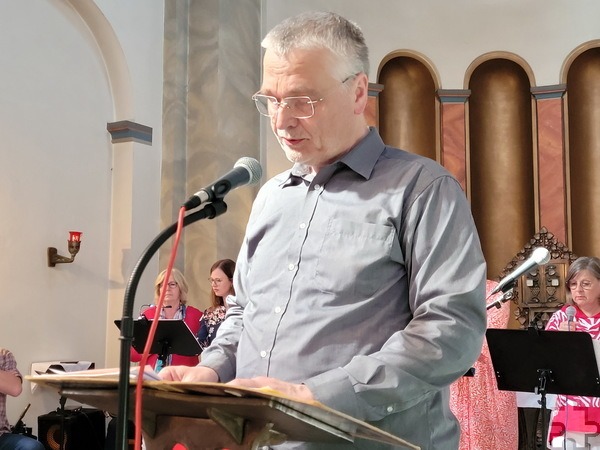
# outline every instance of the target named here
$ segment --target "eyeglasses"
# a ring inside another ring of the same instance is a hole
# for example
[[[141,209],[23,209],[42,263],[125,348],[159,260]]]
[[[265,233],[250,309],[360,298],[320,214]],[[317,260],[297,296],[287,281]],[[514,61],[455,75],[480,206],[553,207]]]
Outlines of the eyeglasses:
[[[325,100],[326,96],[332,92],[330,92],[321,98],[314,100],[307,96],[300,96],[286,97],[278,101],[276,97],[261,94],[257,92],[251,97],[255,102],[256,107],[260,114],[268,117],[272,117],[276,115],[280,108],[287,108],[288,112],[293,118],[300,119],[307,119],[313,116],[315,113],[314,105]],[[349,80],[357,76],[359,74],[353,74],[345,79],[338,85],[334,89],[338,88]]]
[[[208,278],[209,283],[212,284],[220,284],[225,280],[223,280],[219,278]]]
[[[593,284],[592,281],[587,280],[583,280],[580,282],[572,281],[568,283],[568,287],[570,291],[573,291],[577,289],[578,284],[584,290],[589,290],[591,289]]]
[[[178,287],[178,286],[177,282],[172,282],[174,281],[167,283],[167,287],[171,289]],[[157,287],[160,289],[161,289],[163,285],[161,284]]]

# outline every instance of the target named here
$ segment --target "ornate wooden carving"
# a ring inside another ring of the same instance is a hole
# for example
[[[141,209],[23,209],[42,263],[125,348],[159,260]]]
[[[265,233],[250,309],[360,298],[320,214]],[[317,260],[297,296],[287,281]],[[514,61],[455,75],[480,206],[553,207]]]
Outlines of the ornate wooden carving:
[[[564,282],[568,267],[577,257],[566,245],[558,241],[555,236],[543,226],[516,255],[500,274],[499,280],[508,275],[527,259],[535,248],[544,247],[549,250],[551,257],[550,261],[545,265],[535,268],[521,276],[514,286],[511,300],[516,304],[515,315],[522,329],[532,326],[540,328],[544,328],[552,313],[564,305],[566,297],[566,291]]]

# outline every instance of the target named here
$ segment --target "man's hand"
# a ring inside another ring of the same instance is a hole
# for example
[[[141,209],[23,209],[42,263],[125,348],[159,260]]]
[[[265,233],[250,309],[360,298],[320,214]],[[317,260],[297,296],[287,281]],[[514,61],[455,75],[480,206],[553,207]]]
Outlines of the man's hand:
[[[265,388],[267,387],[280,392],[290,397],[306,402],[310,402],[314,401],[314,396],[308,387],[303,384],[297,384],[285,382],[275,378],[265,377],[254,377],[256,378],[246,379],[237,378],[226,384],[236,386],[250,388]]]
[[[168,381],[195,382],[218,382],[219,380],[218,374],[211,368],[200,366],[191,367],[185,366],[167,366],[160,371],[158,375],[162,379]]]
[[[248,379],[237,378],[226,384],[234,386],[249,388],[269,388],[280,392],[285,395],[302,401],[309,402],[314,401],[314,396],[307,386],[300,384],[285,382],[275,378],[265,377],[257,377]],[[169,381],[194,382],[219,382],[217,373],[213,370],[207,367],[199,366],[192,367],[184,366],[168,366],[159,371],[159,377],[164,380]]]

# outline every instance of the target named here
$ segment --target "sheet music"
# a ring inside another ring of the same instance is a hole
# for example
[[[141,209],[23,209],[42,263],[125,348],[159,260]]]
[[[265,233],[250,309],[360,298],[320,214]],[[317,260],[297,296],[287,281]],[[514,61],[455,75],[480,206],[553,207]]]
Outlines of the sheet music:
[[[64,361],[54,360],[56,361],[40,362],[34,362],[31,364],[30,373],[32,375],[37,375],[55,373],[59,371],[63,373],[68,373],[86,370],[95,368],[95,363],[91,361]],[[31,393],[34,393],[37,387],[33,382],[31,385]]]

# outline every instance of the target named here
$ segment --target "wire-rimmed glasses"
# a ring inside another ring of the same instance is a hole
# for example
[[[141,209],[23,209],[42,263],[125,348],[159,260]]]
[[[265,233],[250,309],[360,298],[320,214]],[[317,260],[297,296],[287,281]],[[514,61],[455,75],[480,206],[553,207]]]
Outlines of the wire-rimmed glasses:
[[[577,281],[571,281],[568,283],[568,287],[570,291],[574,291],[576,290],[578,285],[584,290],[590,290],[593,285],[592,281],[587,280],[583,280],[578,283]]]
[[[252,100],[254,100],[256,107],[260,114],[268,117],[272,117],[276,115],[280,108],[286,108],[290,116],[297,119],[307,119],[311,117],[315,114],[314,104],[324,101],[328,94],[318,99],[314,100],[308,96],[294,96],[282,98],[280,102],[276,97],[260,94],[260,90],[252,96]],[[354,77],[358,74],[353,74],[345,79],[338,85],[334,89],[338,88]]]

